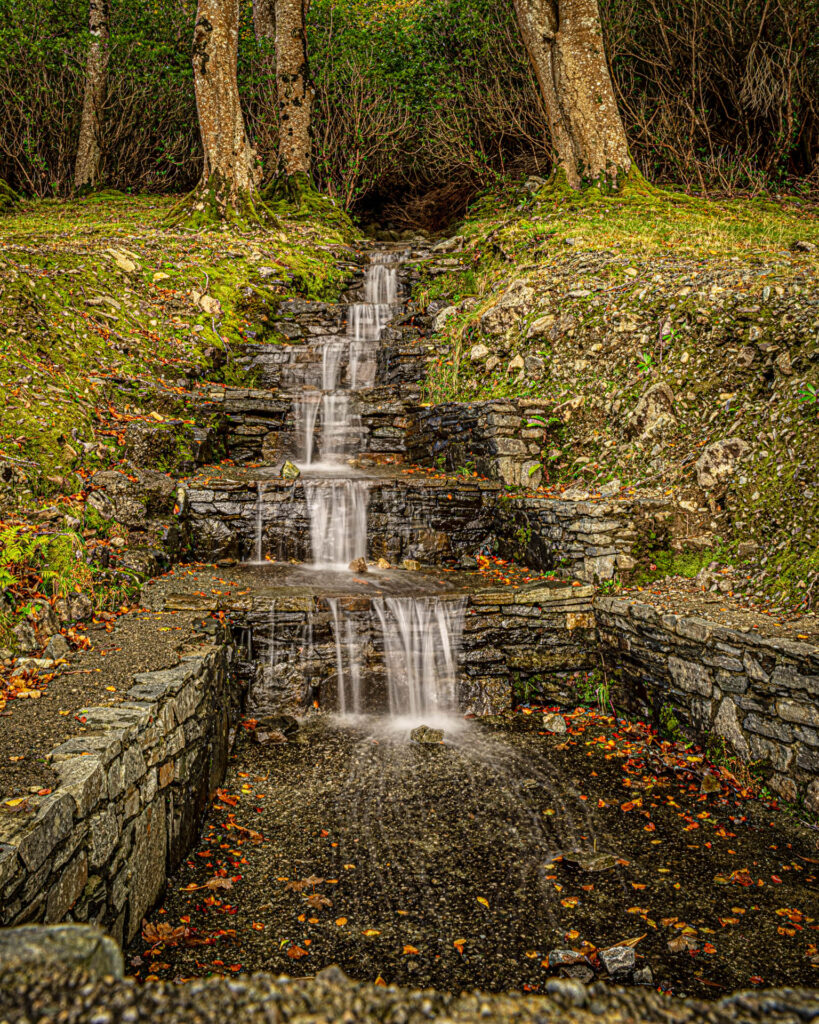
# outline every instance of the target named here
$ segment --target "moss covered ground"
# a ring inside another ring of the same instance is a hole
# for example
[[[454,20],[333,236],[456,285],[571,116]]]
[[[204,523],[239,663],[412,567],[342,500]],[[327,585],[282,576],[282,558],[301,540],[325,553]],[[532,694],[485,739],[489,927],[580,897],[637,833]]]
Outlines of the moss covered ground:
[[[616,477],[625,485],[652,486],[674,498],[683,514],[710,513],[710,527],[696,544],[731,558],[749,550],[760,570],[759,589],[793,606],[814,607],[819,596],[819,312],[817,302],[818,209],[802,199],[710,201],[658,190],[639,180],[617,195],[575,194],[553,183],[484,196],[455,230],[464,244],[431,260],[416,296],[421,306],[448,310],[434,340],[438,358],[431,364],[425,392],[429,402],[468,401],[493,397],[537,397],[553,404],[550,437],[542,455],[546,485],[582,484],[593,489]],[[698,486],[697,459],[710,445],[729,437],[742,438],[750,447],[738,470],[710,489]],[[665,386],[673,397],[665,418],[648,430],[637,430],[632,416],[645,393]],[[658,573],[679,554],[659,547],[652,560]]]
[[[210,380],[231,380],[232,346],[256,333],[278,300],[296,297],[335,299],[346,278],[337,257],[347,251],[352,225],[334,209],[332,218],[322,217],[323,209],[277,203],[275,227],[268,231],[214,231],[195,233],[165,226],[176,201],[173,197],[134,197],[105,192],[74,201],[23,202],[0,221],[0,518],[0,567],[5,595],[0,610],[0,648],[14,644],[11,627],[39,591],[52,598],[50,545],[20,545],[20,537],[62,536],[69,528],[80,541],[72,561],[61,569],[59,589],[87,588],[87,544],[106,545],[116,533],[84,501],[87,480],[97,470],[122,464],[125,425],[143,419],[157,424],[170,415],[187,418],[186,401]],[[122,578],[109,602],[116,609],[129,583]]]

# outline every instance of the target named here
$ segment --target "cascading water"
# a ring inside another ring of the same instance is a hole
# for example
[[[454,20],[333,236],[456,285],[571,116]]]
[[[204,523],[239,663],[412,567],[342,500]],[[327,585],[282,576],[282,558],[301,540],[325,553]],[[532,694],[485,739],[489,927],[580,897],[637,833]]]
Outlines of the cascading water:
[[[310,519],[311,547],[314,567],[324,569],[347,570],[352,560],[366,556],[367,529],[366,524],[368,489],[366,481],[347,479],[306,480],[304,486]]]
[[[385,660],[388,680],[389,711],[394,716],[423,720],[427,724],[457,711],[457,658],[463,624],[464,601],[443,601],[437,598],[389,598],[375,598],[373,605],[383,630]]]
[[[315,389],[295,400],[294,407],[299,462],[305,467],[338,463],[355,452],[360,442],[361,426],[351,398],[351,391],[374,386],[377,364],[377,350],[383,327],[390,317],[398,295],[397,265],[390,264],[391,254],[378,254],[364,274],[364,301],[348,306],[348,327],[346,340],[330,337],[323,341],[321,351],[321,374],[316,374]],[[315,459],[317,422],[321,424],[319,443],[320,460]],[[347,388],[341,388],[346,363]]]

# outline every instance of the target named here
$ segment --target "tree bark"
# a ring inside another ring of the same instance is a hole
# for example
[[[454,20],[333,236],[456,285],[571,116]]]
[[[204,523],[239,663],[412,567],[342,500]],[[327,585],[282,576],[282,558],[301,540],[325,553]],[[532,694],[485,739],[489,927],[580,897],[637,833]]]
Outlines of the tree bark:
[[[275,10],[276,32],[276,66],[279,113],[279,151],[281,170],[286,177],[300,176],[309,177],[311,164],[311,109],[314,90],[310,82],[306,41],[304,0],[276,0]]]
[[[233,217],[252,207],[259,179],[259,170],[255,152],[247,139],[241,107],[237,79],[239,16],[239,0],[199,0],[193,40],[193,62],[196,103],[204,156],[203,171],[197,191],[197,203],[194,209],[207,215],[201,219],[224,219]]]
[[[270,43],[271,45],[275,43],[275,28],[276,24],[274,0],[254,0],[252,5],[254,32],[257,40]]]
[[[109,23],[108,0],[89,0],[89,29],[91,38],[86,63],[84,96],[77,155],[75,165],[74,184],[76,189],[97,184],[100,175],[101,153],[101,129],[103,110],[106,96],[109,49]]]
[[[555,151],[557,168],[563,171],[570,186],[575,189],[591,184],[604,188],[617,188],[621,179],[631,172],[632,162],[606,59],[599,14],[598,0],[513,0],[523,41],[533,66],[543,99]]]

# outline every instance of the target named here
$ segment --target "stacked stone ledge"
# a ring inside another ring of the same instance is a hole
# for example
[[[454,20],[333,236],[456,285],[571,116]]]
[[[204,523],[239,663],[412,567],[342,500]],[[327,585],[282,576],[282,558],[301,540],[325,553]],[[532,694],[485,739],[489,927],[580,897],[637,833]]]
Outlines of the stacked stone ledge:
[[[629,708],[657,718],[664,703],[672,707],[682,726],[700,741],[721,740],[745,762],[766,762],[772,772],[768,785],[787,800],[802,799],[810,811],[819,812],[819,647],[812,644],[740,631],[702,619],[662,613],[652,606],[612,597],[597,596],[595,606],[600,647],[606,667],[618,679],[619,699]]]
[[[171,668],[137,675],[124,703],[112,706],[88,707],[77,714],[88,731],[67,740],[51,752],[50,760],[61,781],[50,795],[29,798],[30,811],[0,818],[0,925],[72,920],[99,923],[121,943],[131,940],[161,893],[168,874],[174,870],[194,840],[209,798],[224,775],[232,729],[233,709],[238,707],[232,647],[222,645],[203,648]]]

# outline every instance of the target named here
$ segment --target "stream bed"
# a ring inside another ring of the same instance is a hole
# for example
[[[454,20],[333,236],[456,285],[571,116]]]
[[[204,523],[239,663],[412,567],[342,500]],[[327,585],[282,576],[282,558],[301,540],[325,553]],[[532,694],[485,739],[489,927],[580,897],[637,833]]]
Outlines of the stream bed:
[[[551,975],[592,976],[710,999],[742,987],[815,984],[819,895],[815,833],[787,817],[774,804],[753,799],[731,774],[708,768],[700,753],[657,740],[648,728],[581,709],[566,716],[527,709],[501,718],[451,721],[442,742],[413,742],[407,728],[381,717],[347,721],[319,713],[301,723],[283,722],[282,743],[254,743],[253,722],[246,722],[223,789],[218,792],[198,846],[169,885],[166,899],[129,950],[130,967],[142,977],[180,978],[261,970],[299,976],[336,964],[355,979],[456,991],[465,989],[541,991]],[[602,950],[632,941],[635,961],[618,969]]]

